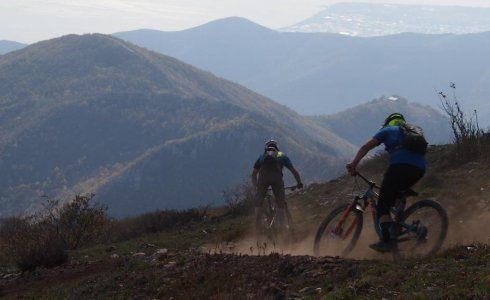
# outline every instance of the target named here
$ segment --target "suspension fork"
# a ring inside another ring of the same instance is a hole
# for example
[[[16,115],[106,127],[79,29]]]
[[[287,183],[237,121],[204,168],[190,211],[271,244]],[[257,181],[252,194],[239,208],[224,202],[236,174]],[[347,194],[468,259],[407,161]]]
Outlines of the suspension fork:
[[[341,226],[342,226],[355,206],[356,203],[355,202],[351,204],[345,209],[345,210],[342,215],[341,218],[333,230],[333,232],[334,234],[338,234],[339,231]],[[342,238],[344,238],[345,239],[352,231],[355,227],[357,223],[357,221],[355,218],[351,224],[350,224]]]

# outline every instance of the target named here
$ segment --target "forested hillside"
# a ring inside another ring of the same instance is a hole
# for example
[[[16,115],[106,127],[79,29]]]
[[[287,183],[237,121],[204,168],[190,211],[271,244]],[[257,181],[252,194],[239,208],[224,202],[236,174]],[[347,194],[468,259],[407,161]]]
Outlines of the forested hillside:
[[[446,144],[452,141],[452,136],[449,119],[443,115],[441,111],[435,109],[430,106],[413,103],[399,96],[390,96],[375,99],[348,109],[337,114],[312,116],[311,118],[327,129],[346,139],[352,143],[359,146],[366,142],[381,126],[387,116],[394,112],[402,113],[409,123],[416,124],[422,128],[426,137],[430,144]]]
[[[340,169],[344,158],[353,153],[354,146],[313,122],[289,109],[251,91],[172,58],[149,51],[110,36],[95,34],[81,36],[71,35],[38,43],[0,57],[0,186],[1,217],[38,208],[43,196],[53,199],[68,200],[78,193],[96,193],[98,201],[108,205],[110,213],[117,216],[132,215],[160,208],[183,208],[222,203],[222,192],[247,180],[255,160],[262,151],[264,142],[274,137],[304,175],[306,181],[330,178]]]
[[[25,44],[20,43],[12,41],[4,40],[0,40],[0,55],[13,51],[20,49],[26,46]]]

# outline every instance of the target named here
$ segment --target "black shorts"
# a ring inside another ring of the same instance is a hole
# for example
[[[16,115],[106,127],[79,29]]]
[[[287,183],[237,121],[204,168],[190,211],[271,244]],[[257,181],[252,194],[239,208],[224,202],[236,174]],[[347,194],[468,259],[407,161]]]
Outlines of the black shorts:
[[[390,214],[390,209],[395,205],[396,197],[399,192],[410,188],[422,178],[425,172],[425,170],[416,167],[412,165],[404,164],[396,164],[389,167],[385,173],[380,189],[380,193],[376,209],[378,217],[382,215]]]
[[[269,187],[271,187],[278,207],[285,207],[285,196],[284,183],[282,177],[280,178],[272,178],[268,179],[264,178],[259,178],[257,185],[255,204],[256,207],[262,207],[265,196]]]

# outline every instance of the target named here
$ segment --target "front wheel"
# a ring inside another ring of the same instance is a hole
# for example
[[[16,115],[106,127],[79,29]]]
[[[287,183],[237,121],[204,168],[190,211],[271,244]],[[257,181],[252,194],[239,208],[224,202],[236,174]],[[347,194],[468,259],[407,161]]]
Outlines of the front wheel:
[[[333,256],[337,255],[344,256],[348,255],[358,241],[362,229],[363,221],[363,217],[362,212],[354,208],[353,209],[349,203],[338,207],[331,212],[324,220],[321,224],[316,234],[314,244],[314,252],[316,256],[323,255],[329,255]]]
[[[448,217],[443,207],[438,203],[432,200],[421,200],[408,207],[404,212],[401,219],[397,241],[393,253],[395,259],[407,257],[418,256],[426,257],[435,254],[441,247],[447,234],[448,228]]]

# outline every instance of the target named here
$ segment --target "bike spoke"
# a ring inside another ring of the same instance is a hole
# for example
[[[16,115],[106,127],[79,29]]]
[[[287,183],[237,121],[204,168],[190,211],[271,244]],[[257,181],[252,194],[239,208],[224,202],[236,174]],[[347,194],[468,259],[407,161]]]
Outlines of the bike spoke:
[[[358,220],[354,219],[351,224],[342,238],[344,239],[344,240],[348,238],[356,226],[357,225],[357,221]]]
[[[397,241],[397,248],[401,255],[406,256],[425,256],[433,254],[439,249],[445,237],[447,230],[447,217],[441,206],[435,202],[430,200],[424,200],[407,209],[404,219],[404,225],[405,229],[399,237]]]
[[[320,227],[315,238],[315,244],[314,246],[316,255],[338,255],[345,256],[351,251],[358,239],[362,226],[362,215],[360,211],[352,211],[347,205],[339,207],[330,214],[324,221]]]

